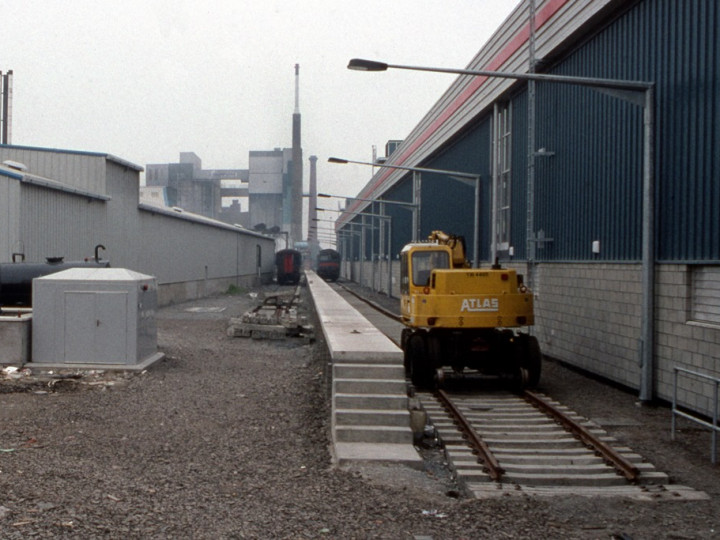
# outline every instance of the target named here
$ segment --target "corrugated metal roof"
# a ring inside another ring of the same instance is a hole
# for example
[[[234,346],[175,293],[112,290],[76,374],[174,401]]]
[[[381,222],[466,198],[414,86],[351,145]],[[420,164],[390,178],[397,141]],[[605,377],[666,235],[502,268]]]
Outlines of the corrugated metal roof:
[[[0,144],[0,148],[7,148],[19,150],[24,150],[62,154],[77,155],[83,156],[100,157],[104,158],[119,165],[141,172],[145,169],[140,166],[123,159],[107,153],[101,153],[86,151],[82,151],[50,148]]]
[[[180,220],[205,224],[260,238],[269,240],[273,240],[272,238],[257,232],[245,228],[239,225],[231,225],[227,223],[187,211],[181,208],[156,206],[151,204],[141,203],[137,206],[141,210],[150,213],[155,213],[167,216]]]
[[[2,175],[26,183],[54,190],[89,198],[106,201],[111,200],[111,197],[79,189],[73,187],[57,181],[39,176],[26,173],[9,168],[0,166],[0,175]]]

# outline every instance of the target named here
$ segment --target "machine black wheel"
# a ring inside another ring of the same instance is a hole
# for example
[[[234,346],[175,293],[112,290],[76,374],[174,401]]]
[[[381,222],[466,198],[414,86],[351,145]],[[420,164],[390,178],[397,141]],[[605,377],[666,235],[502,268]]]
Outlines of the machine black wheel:
[[[417,388],[428,388],[432,386],[434,373],[428,361],[427,349],[424,337],[420,335],[413,335],[407,340],[406,354],[408,358],[409,375],[412,382]]]
[[[542,356],[538,340],[533,336],[528,336],[527,359],[527,367],[529,374],[528,386],[532,388],[536,387],[539,383],[541,375],[541,370]]]
[[[403,364],[405,372],[405,377],[409,378],[411,374],[410,367],[410,352],[408,347],[408,343],[409,337],[411,333],[408,329],[403,329],[401,333],[401,348],[403,351]]]
[[[442,367],[438,367],[435,371],[434,376],[434,384],[437,389],[443,389],[445,384],[445,373]]]
[[[515,390],[521,392],[528,387],[529,374],[527,370],[523,367],[518,367],[514,378],[513,379],[513,386]]]
[[[524,371],[522,382],[524,388],[535,388],[539,383],[541,375],[541,366],[542,356],[537,338],[526,334],[520,334],[515,340],[515,356],[518,368]]]

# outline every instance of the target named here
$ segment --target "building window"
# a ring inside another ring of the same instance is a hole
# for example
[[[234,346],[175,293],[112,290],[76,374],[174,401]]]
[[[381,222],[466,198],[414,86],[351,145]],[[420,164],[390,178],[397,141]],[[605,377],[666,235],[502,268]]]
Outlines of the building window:
[[[692,321],[716,325],[720,325],[720,266],[697,266],[691,268],[691,310],[690,317]]]
[[[507,103],[498,107],[496,118],[495,143],[496,155],[495,155],[497,176],[496,177],[496,207],[497,211],[496,218],[496,249],[500,252],[507,252],[511,245],[510,231],[511,205],[511,104]]]

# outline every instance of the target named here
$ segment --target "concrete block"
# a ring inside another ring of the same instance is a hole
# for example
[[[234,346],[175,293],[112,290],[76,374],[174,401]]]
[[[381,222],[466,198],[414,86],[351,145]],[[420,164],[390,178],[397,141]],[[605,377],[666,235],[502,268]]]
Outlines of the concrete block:
[[[407,396],[400,395],[378,394],[334,394],[334,407],[337,409],[375,409],[398,410],[407,410],[408,406],[408,400]]]
[[[362,425],[378,425],[404,427],[410,427],[410,413],[406,410],[346,409],[340,409],[335,411],[334,416],[336,425],[340,425],[349,426],[353,425],[357,426]]]
[[[347,443],[337,441],[333,447],[333,456],[335,463],[339,466],[355,465],[359,463],[377,464],[384,463],[401,463],[413,468],[422,470],[424,467],[424,462],[412,445],[408,444],[366,443]]]
[[[404,443],[409,444],[413,444],[413,436],[409,427],[389,426],[335,426],[335,440],[341,442],[385,443],[399,444]]]
[[[333,385],[334,391],[338,393],[353,394],[396,394],[406,396],[406,384],[405,380],[379,379],[333,379]]]
[[[384,364],[372,364],[342,363],[337,362],[333,364],[333,378],[352,379],[359,379],[363,378],[376,379],[391,379],[404,380],[405,376],[403,367],[400,363]]]
[[[243,323],[229,325],[227,332],[228,336],[233,337],[245,337],[255,339],[265,339],[278,340],[285,339],[287,335],[287,329],[281,325],[272,325]]]

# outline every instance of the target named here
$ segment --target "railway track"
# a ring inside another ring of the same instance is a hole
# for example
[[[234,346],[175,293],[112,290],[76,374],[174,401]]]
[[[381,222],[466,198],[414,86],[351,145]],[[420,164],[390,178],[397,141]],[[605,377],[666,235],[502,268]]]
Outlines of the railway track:
[[[489,384],[479,384],[474,390],[421,392],[415,394],[444,448],[449,465],[470,494],[477,498],[518,495],[550,496],[555,495],[578,495],[591,497],[618,496],[649,500],[702,498],[704,494],[687,487],[671,484],[667,474],[659,471],[641,456],[612,437],[600,426],[580,416],[548,396],[534,392],[514,393]],[[387,319],[387,331],[381,327],[383,318],[372,314],[373,323],[398,343],[397,315],[355,291],[342,287]],[[445,378],[452,379],[449,371]]]
[[[453,394],[442,391],[417,395],[444,446],[450,464],[461,482],[477,499],[506,494],[613,496],[621,495],[654,498],[665,495],[676,497],[684,489],[677,486],[669,487],[669,478],[630,449],[621,445],[597,425],[581,417],[542,394],[528,393],[520,396],[507,391],[487,391]]]

